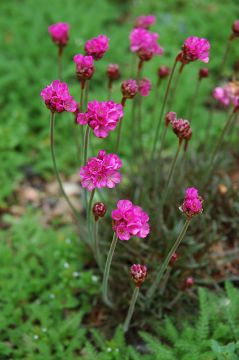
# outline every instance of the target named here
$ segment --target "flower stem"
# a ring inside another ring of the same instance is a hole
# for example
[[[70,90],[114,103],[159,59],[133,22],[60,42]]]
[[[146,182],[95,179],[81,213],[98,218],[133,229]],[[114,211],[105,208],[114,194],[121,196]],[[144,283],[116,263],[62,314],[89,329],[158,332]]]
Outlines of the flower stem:
[[[84,138],[84,143],[83,147],[84,149],[83,162],[84,160],[83,165],[87,164],[86,163],[87,159],[88,148],[89,138],[90,132],[90,128],[91,127],[87,126],[85,131]]]
[[[108,84],[108,100],[111,100],[112,94],[112,81],[113,80],[109,79]]]
[[[124,118],[120,119],[118,129],[116,144],[115,152],[118,153],[119,149],[120,142],[121,138],[122,128],[123,119]],[[121,103],[124,108],[126,102],[126,98],[123,97]]]
[[[139,287],[135,287],[131,300],[127,315],[126,319],[125,320],[123,328],[124,333],[126,333],[128,330],[130,322],[131,321],[135,306],[139,293]]]
[[[62,79],[62,58],[63,48],[62,46],[58,46],[58,75],[60,82]]]
[[[87,221],[88,231],[91,242],[92,244],[92,238],[91,225],[91,221],[92,205],[95,192],[95,189],[93,189],[90,194],[90,196],[87,209]],[[87,199],[86,200],[87,202]]]
[[[182,63],[178,71],[174,84],[173,88],[171,92],[171,96],[169,100],[169,102],[168,109],[170,110],[175,98],[176,91],[177,89],[180,76],[182,73],[184,67],[184,63],[183,65]]]
[[[113,305],[108,298],[108,286],[109,274],[113,256],[117,242],[118,238],[115,232],[114,233],[113,238],[107,258],[104,271],[103,280],[102,290],[103,300],[108,306],[112,307]]]
[[[227,41],[227,42],[224,54],[223,55],[222,61],[219,69],[219,72],[221,75],[224,69],[229,52],[233,38],[233,37],[234,36],[230,35]]]
[[[98,228],[99,218],[98,220],[94,220],[93,227],[93,237],[94,247],[95,257],[98,265],[100,269],[102,268],[101,263],[101,259],[99,247],[98,232]]]
[[[166,269],[167,268],[173,254],[177,249],[183,239],[185,235],[191,220],[192,219],[187,219],[185,222],[184,226],[182,228],[180,233],[178,237],[171,248],[162,264],[160,269],[158,272],[155,280],[151,287],[149,289],[147,295],[148,299],[151,299],[153,296],[157,288],[158,287],[162,277],[163,276]]]
[[[85,81],[83,80],[82,79],[81,84],[80,88],[81,88],[80,94],[80,98],[79,111],[80,113],[83,109],[83,101],[84,93],[85,85]]]
[[[151,159],[153,159],[155,154],[156,147],[159,135],[160,128],[162,120],[164,114],[164,110],[167,102],[168,97],[171,84],[174,73],[176,68],[177,62],[177,56],[176,58],[173,65],[172,70],[169,77],[167,86],[163,101],[163,103],[161,109],[160,114],[157,125],[155,135],[155,139],[154,137],[152,152]]]
[[[59,185],[61,192],[72,211],[74,215],[74,216],[78,221],[79,215],[77,211],[72,204],[64,190],[63,185],[61,180],[60,175],[57,168],[55,154],[54,142],[54,138],[55,118],[55,113],[51,112],[50,127],[50,137],[51,153],[55,175]]]
[[[179,141],[177,150],[171,165],[168,177],[166,184],[165,190],[164,192],[165,194],[163,204],[165,203],[168,191],[169,186],[172,178],[173,173],[175,168],[176,162],[178,158],[180,151],[182,143],[182,141]]]
[[[195,107],[196,99],[197,101],[200,86],[201,82],[201,79],[199,78],[198,77],[197,81],[194,94],[192,100],[189,113],[189,120],[191,125],[193,117]]]

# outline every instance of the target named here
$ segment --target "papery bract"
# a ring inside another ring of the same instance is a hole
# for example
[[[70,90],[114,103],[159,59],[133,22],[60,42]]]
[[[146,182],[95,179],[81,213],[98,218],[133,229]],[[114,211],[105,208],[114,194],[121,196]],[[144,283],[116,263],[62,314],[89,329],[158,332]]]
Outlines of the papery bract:
[[[156,33],[149,32],[148,30],[140,28],[134,28],[130,34],[130,48],[132,52],[136,52],[141,60],[143,61],[147,61],[151,59],[154,55],[161,55],[163,54],[163,50],[159,45],[157,42],[159,35]]]
[[[63,47],[64,46],[67,44],[69,37],[69,24],[65,23],[55,23],[57,24],[53,24],[48,27],[48,31],[50,34],[53,41],[54,42],[58,45]]]
[[[73,112],[77,111],[77,103],[69,93],[69,90],[67,84],[59,80],[55,80],[48,86],[42,90],[40,94],[46,105],[52,112],[56,112],[60,113],[64,111]]]
[[[87,188],[88,191],[91,191],[96,188],[103,188],[107,187],[110,188],[114,188],[121,180],[121,176],[118,170],[122,167],[122,163],[119,157],[115,154],[107,154],[104,150],[100,150],[97,157],[89,158],[85,166],[81,167],[80,171],[81,183],[82,187]]]
[[[109,40],[107,36],[101,34],[97,37],[91,39],[86,42],[85,46],[85,50],[86,54],[91,56],[95,59],[93,60],[98,60],[102,58],[107,50],[109,49]]]
[[[152,83],[151,85],[151,81],[147,78],[144,78],[139,81],[139,92],[141,95],[142,96],[148,96],[151,89]]]

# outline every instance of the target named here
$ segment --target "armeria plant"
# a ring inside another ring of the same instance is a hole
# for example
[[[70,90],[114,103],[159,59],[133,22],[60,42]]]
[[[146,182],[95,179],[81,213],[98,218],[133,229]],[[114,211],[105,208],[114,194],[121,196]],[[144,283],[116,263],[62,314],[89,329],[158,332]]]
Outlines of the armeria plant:
[[[42,89],[41,96],[50,112],[50,141],[53,166],[60,189],[76,220],[80,225],[86,221],[88,230],[87,241],[91,248],[102,277],[102,299],[112,313],[117,309],[115,300],[119,295],[112,291],[111,273],[116,265],[114,258],[120,253],[129,251],[134,255],[134,259],[127,257],[125,262],[117,265],[120,272],[122,267],[128,269],[128,265],[137,262],[129,268],[135,287],[123,328],[126,333],[129,328],[141,286],[146,278],[148,272],[141,249],[146,249],[150,252],[150,243],[156,241],[156,234],[161,233],[162,240],[170,235],[171,243],[166,244],[167,250],[164,258],[160,258],[155,269],[149,263],[148,289],[139,302],[145,301],[145,310],[164,293],[172,271],[181,251],[181,244],[192,221],[196,223],[203,210],[203,201],[201,195],[205,196],[208,182],[213,174],[217,154],[239,108],[239,84],[233,81],[214,89],[212,96],[225,107],[232,106],[232,110],[217,143],[206,164],[209,168],[204,185],[200,190],[191,186],[198,183],[197,179],[190,179],[190,188],[184,176],[185,169],[181,160],[181,171],[178,172],[177,165],[180,159],[182,144],[184,155],[188,150],[188,145],[192,135],[191,121],[196,106],[199,87],[201,80],[208,77],[209,71],[207,67],[199,70],[195,92],[189,113],[189,121],[178,115],[172,108],[166,109],[170,97],[172,106],[179,78],[185,66],[198,60],[204,63],[209,63],[210,44],[207,39],[191,36],[186,39],[171,68],[165,65],[158,67],[155,84],[147,77],[142,77],[143,65],[154,57],[163,56],[163,50],[158,43],[159,34],[148,30],[157,21],[153,15],[138,17],[130,34],[130,49],[138,62],[135,77],[127,78],[118,86],[118,79],[125,76],[117,63],[108,65],[105,72],[107,79],[105,100],[89,99],[89,82],[96,71],[95,62],[101,60],[109,49],[109,38],[102,34],[85,42],[84,52],[73,56],[80,88],[78,103],[69,93],[68,85],[61,81],[62,73],[62,51],[68,40],[69,25],[64,23],[53,24],[49,28],[50,35],[59,48],[59,79]],[[54,142],[55,120],[63,112],[73,113],[76,125],[86,130],[80,140],[79,179],[84,192],[84,203],[86,216],[76,210],[64,189],[57,165]],[[150,96],[152,89],[156,94],[151,117],[154,134],[151,143],[151,151],[144,152],[144,137],[142,109],[144,97]],[[140,149],[140,153],[135,154],[135,163],[130,168],[125,165],[129,159],[125,159],[121,145],[123,120],[125,128],[137,129],[130,140],[133,148],[137,141],[136,150]],[[180,209],[186,219],[180,231],[177,225],[172,233],[172,221],[167,209],[177,217],[177,204],[170,202],[173,185],[181,194],[186,187],[186,193]],[[177,149],[173,160],[166,163],[167,171],[161,171],[164,155],[166,135],[170,126],[178,139]],[[108,153],[103,149],[111,132],[116,132],[112,152]],[[160,83],[168,79],[160,110],[157,105]],[[96,152],[94,146],[89,147],[91,133],[99,140],[101,150]],[[132,171],[135,183],[128,187],[121,184],[121,180],[133,178],[126,175],[127,171]],[[113,81],[121,96],[121,104],[113,100],[112,87]],[[132,119],[124,119],[124,111],[129,101],[132,105]],[[106,239],[113,229],[113,238],[110,246],[104,246],[101,235]],[[191,287],[194,282],[192,274],[187,274],[183,283]],[[233,34],[230,41],[238,36],[238,21],[233,24]],[[143,159],[136,175],[134,169],[139,161],[138,154]],[[178,64],[180,65],[176,79],[173,84],[174,73]],[[160,207],[151,207],[156,198]],[[111,212],[112,230],[107,220]],[[160,133],[163,117],[166,123]],[[134,243],[134,248],[130,247],[129,243]],[[113,207],[113,211],[105,211]],[[156,251],[161,252],[158,246]],[[109,249],[106,255],[105,248]],[[164,218],[169,217],[169,221]]]

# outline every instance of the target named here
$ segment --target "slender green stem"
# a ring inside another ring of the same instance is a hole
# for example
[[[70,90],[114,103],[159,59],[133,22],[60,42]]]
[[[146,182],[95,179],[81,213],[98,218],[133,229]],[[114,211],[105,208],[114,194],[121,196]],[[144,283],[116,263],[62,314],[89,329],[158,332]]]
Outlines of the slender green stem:
[[[55,119],[55,113],[52,112],[51,114],[50,127],[50,137],[51,153],[53,164],[54,171],[61,191],[65,199],[72,211],[76,219],[78,220],[79,216],[78,212],[77,211],[72,204],[70,200],[64,190],[63,185],[61,180],[60,175],[57,168],[55,154],[54,141],[54,137]]]
[[[196,101],[198,97],[199,90],[201,82],[201,79],[199,78],[198,77],[197,81],[194,94],[192,100],[190,107],[189,116],[190,125],[192,122],[193,117]]]
[[[160,113],[159,118],[156,129],[155,136],[153,143],[152,154],[151,158],[153,159],[155,154],[156,147],[159,135],[160,128],[164,113],[164,111],[167,101],[171,84],[174,73],[176,68],[177,62],[177,56],[176,58],[173,65],[172,70],[169,77],[167,86]]]
[[[161,137],[161,142],[158,156],[159,162],[161,159],[162,152],[165,144],[165,142],[168,128],[168,125],[165,125],[165,127]]]
[[[178,71],[174,84],[173,88],[171,92],[171,95],[169,99],[168,105],[168,109],[170,110],[175,98],[176,91],[178,86],[180,76],[183,70],[184,66],[184,64],[182,63]]]
[[[135,307],[136,302],[139,294],[139,287],[135,287],[131,300],[127,315],[127,316],[125,320],[123,328],[124,333],[126,333],[128,331],[129,327],[132,317]]]
[[[80,93],[80,98],[79,111],[80,113],[83,109],[83,102],[84,94],[85,86],[85,82],[83,79],[81,82],[80,90],[81,88]]]
[[[108,84],[108,100],[111,100],[112,96],[112,81],[113,80],[109,79]]]
[[[87,211],[87,218],[89,218],[92,211],[92,205],[95,192],[95,189],[93,189],[90,194],[90,195]]]
[[[108,286],[109,274],[113,256],[117,242],[118,237],[117,236],[115,232],[114,232],[112,241],[109,252],[107,258],[104,271],[103,280],[102,290],[103,300],[108,306],[112,307],[113,305],[108,298]]]
[[[62,46],[58,46],[58,76],[59,80],[62,80],[62,58],[63,48]]]
[[[123,118],[121,118],[121,120],[119,122],[117,136],[115,151],[117,154],[119,150],[120,141],[121,139],[122,128]],[[124,108],[126,102],[126,98],[123,97],[121,103]],[[133,100],[134,102],[134,99]]]
[[[173,244],[165,259],[162,264],[160,269],[157,273],[156,279],[155,280],[151,287],[149,289],[147,295],[148,299],[151,299],[153,296],[160,283],[162,277],[169,263],[174,252],[176,252],[176,251],[179,246],[185,235],[191,220],[189,219],[188,218],[185,222],[184,226],[183,226],[179,235],[175,242]]]
[[[83,149],[84,153],[83,157],[84,163],[83,163],[85,166],[87,159],[88,150],[89,138],[90,132],[90,128],[91,127],[87,126],[85,131],[84,138],[84,143],[83,147],[84,151]]]
[[[219,74],[223,74],[222,73],[224,69],[229,52],[233,38],[234,37],[230,35],[227,41],[227,42],[224,54],[223,55],[222,60],[219,71]]]
[[[98,228],[99,218],[98,220],[94,220],[93,227],[93,237],[94,247],[95,257],[98,265],[100,269],[102,268],[101,263],[101,259],[99,245],[98,232]]]

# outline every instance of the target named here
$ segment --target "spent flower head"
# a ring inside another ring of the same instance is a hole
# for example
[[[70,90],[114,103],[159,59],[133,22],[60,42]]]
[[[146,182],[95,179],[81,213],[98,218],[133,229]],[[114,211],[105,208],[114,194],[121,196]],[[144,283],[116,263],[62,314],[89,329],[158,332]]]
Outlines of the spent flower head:
[[[85,46],[85,50],[86,54],[91,56],[95,59],[93,60],[98,60],[102,58],[107,50],[109,49],[109,38],[106,36],[101,34],[97,37],[91,39],[86,42]]]
[[[58,46],[63,47],[67,44],[69,37],[69,27],[70,27],[68,23],[64,23],[58,22],[60,23],[53,24],[48,27],[48,31],[52,39]]]
[[[180,209],[186,216],[188,220],[189,220],[196,215],[201,214],[203,210],[203,201],[201,197],[200,195],[199,197],[198,190],[195,188],[187,188],[185,194],[185,198],[181,207],[180,208]]]
[[[194,61],[199,60],[205,63],[209,63],[209,56],[210,44],[208,40],[204,38],[200,38],[192,36],[186,39],[183,46],[182,45],[182,50],[178,56],[178,60],[182,62],[183,64],[187,64]]]
[[[107,209],[106,205],[102,202],[96,202],[93,206],[92,211],[94,215],[95,219],[95,221],[99,221],[97,220],[101,217],[104,217],[106,213]]]
[[[137,287],[141,287],[142,284],[145,280],[147,276],[147,268],[145,265],[137,264],[133,264],[130,269],[131,276],[135,283],[136,288]]]
[[[113,225],[113,229],[117,235],[120,240],[129,240],[132,236],[136,236],[141,238],[145,238],[149,233],[150,229],[148,224],[149,218],[148,213],[144,212],[142,208],[133,204],[130,200],[120,200],[117,204],[117,209],[113,210],[112,213]]]
[[[52,112],[56,112],[60,113],[64,111],[73,112],[77,111],[77,103],[72,96],[70,96],[68,87],[66,83],[62,82],[59,80],[54,80],[51,84],[43,89],[40,94],[46,105]]]
[[[139,86],[139,92],[141,95],[142,96],[148,96],[150,92],[152,85],[151,80],[147,78],[144,78],[140,80],[139,83],[138,88]]]
[[[153,15],[142,15],[138,17],[137,18],[135,22],[135,28],[142,28],[147,29],[156,22],[156,17]]]
[[[149,32],[148,30],[140,28],[134,28],[130,34],[130,48],[132,52],[136,52],[139,57],[142,61],[147,61],[151,59],[154,55],[161,55],[163,54],[163,50],[159,45],[157,41],[158,41],[159,35],[156,33]]]
[[[93,75],[95,70],[94,65],[94,60],[92,56],[86,56],[79,54],[78,54],[73,57],[73,61],[75,62],[76,66],[76,72],[77,76],[80,81],[85,81],[91,79],[91,78]]]
[[[81,183],[82,187],[88,189],[86,190],[91,191],[96,188],[114,188],[121,180],[121,176],[118,170],[122,167],[122,163],[118,155],[114,154],[106,154],[105,150],[100,150],[97,157],[93,157],[88,160],[85,166],[81,167],[80,171]]]

